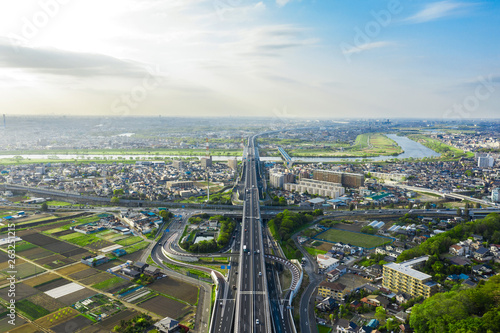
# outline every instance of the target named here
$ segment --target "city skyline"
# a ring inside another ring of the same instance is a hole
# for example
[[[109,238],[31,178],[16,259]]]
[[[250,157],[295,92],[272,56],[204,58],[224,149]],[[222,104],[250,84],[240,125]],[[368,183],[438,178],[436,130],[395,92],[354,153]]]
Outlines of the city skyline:
[[[499,30],[499,4],[492,1],[362,1],[355,3],[298,0],[256,1],[215,0],[153,1],[124,0],[78,2],[58,0],[0,4],[0,84],[3,96],[0,106],[5,114],[136,116],[246,116],[296,118],[429,118],[446,120],[497,117],[500,85],[499,59],[500,49],[492,32]]]

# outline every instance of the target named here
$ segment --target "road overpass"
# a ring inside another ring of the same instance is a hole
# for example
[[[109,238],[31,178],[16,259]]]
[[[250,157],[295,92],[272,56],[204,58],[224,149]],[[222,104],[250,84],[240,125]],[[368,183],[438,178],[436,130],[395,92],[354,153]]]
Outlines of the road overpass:
[[[293,162],[291,158],[287,152],[283,149],[284,148],[278,147],[278,151],[279,151],[281,155],[284,160],[287,167],[287,168],[291,168],[293,166]]]

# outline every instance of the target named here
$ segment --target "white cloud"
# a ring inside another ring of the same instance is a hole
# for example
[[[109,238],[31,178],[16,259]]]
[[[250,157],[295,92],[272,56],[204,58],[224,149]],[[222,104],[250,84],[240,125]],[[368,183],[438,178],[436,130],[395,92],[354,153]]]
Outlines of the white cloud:
[[[473,5],[469,3],[449,1],[441,1],[425,5],[425,8],[420,11],[412,16],[404,20],[410,23],[421,23],[430,21],[438,19],[444,17],[460,14],[462,10]]]
[[[277,5],[281,7],[282,7],[289,3],[292,0],[276,0]]]
[[[394,44],[394,43],[386,41],[381,41],[377,42],[374,42],[362,44],[363,45],[354,46],[348,49],[344,49],[343,52],[345,54],[350,54],[357,53],[373,49],[389,46]]]

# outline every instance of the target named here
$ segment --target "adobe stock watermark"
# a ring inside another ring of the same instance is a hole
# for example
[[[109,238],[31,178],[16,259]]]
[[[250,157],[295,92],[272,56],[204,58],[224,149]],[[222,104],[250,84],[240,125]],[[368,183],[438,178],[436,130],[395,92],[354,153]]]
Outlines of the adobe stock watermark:
[[[22,22],[19,34],[12,32],[8,34],[8,38],[10,39],[12,48],[15,52],[19,52],[19,47],[28,45],[30,41],[38,37],[41,31],[49,25],[51,21],[60,13],[62,7],[73,1],[71,0],[39,0],[38,3],[39,8],[31,15],[27,17],[25,16],[21,17],[21,22]]]
[[[368,49],[380,46],[373,40],[379,35],[383,28],[384,28],[391,24],[394,16],[399,14],[404,10],[399,0],[390,0],[387,4],[387,8],[377,11],[371,11],[371,15],[374,19],[367,22],[362,29],[356,25],[354,28],[355,35],[354,35],[352,44],[343,41],[340,45],[341,51],[348,63],[351,63],[351,59],[352,55]],[[384,42],[379,42],[379,44]]]
[[[460,119],[470,118],[473,113],[480,107],[481,103],[489,99],[495,91],[495,85],[493,82],[493,75],[490,74],[488,77],[481,76],[477,79],[478,83],[475,88],[473,94],[467,96],[463,99],[461,103],[456,103],[451,107],[446,110],[443,114],[443,119],[456,118],[462,118]]]
[[[286,105],[282,109],[274,108],[272,111],[273,114],[271,122],[271,127],[278,129],[290,124],[292,119],[298,117],[294,114],[290,114]]]
[[[147,70],[148,74],[142,79],[141,83],[132,87],[129,92],[121,95],[114,100],[111,106],[111,111],[116,115],[128,115],[132,110],[137,108],[147,98],[150,93],[166,81],[166,76],[162,74],[158,66],[155,68],[148,68]]]
[[[241,6],[245,0],[213,0],[213,6],[220,20],[226,20],[225,13]]]

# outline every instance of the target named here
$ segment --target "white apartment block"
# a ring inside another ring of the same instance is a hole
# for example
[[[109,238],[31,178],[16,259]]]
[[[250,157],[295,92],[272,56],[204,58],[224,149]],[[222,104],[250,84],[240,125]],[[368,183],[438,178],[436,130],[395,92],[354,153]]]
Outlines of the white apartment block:
[[[365,172],[365,174],[370,173],[371,176],[376,178],[381,179],[388,180],[401,181],[405,178],[408,177],[408,174],[404,173],[393,173],[373,172]]]
[[[301,193],[307,192],[310,194],[314,194],[325,197],[329,197],[335,199],[345,194],[345,188],[340,185],[342,184],[321,181],[310,179],[302,179],[297,183],[285,183],[284,186],[285,190],[291,191],[295,191]]]

